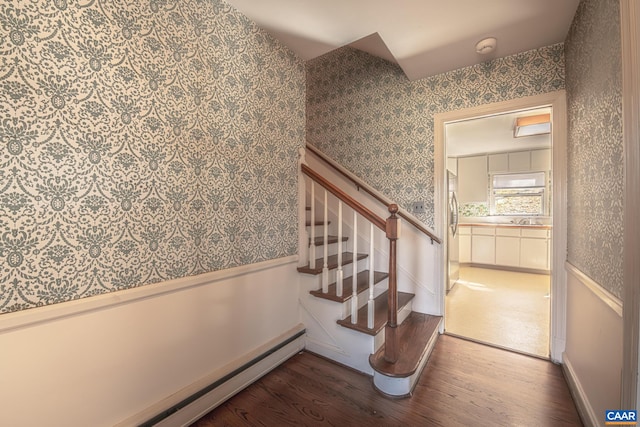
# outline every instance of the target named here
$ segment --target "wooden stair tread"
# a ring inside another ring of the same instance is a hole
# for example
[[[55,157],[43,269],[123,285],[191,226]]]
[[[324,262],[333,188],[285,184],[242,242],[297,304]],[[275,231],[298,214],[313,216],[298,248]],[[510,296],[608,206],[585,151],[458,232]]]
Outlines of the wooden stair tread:
[[[324,236],[314,237],[314,242],[315,246],[323,246],[324,244]],[[333,235],[329,235],[328,238],[328,244],[338,243],[338,236]],[[343,236],[342,238],[342,242],[344,242],[348,241],[348,237],[347,236]],[[309,239],[310,241],[311,243],[311,239]]]
[[[398,328],[397,332],[399,345],[399,357],[396,363],[392,364],[388,362],[384,359],[384,355],[385,345],[383,344],[379,350],[370,356],[369,361],[372,368],[378,372],[390,377],[403,378],[408,377],[414,374],[418,368],[428,344],[434,334],[438,333],[438,328],[442,317],[412,312]]]
[[[353,283],[352,276],[343,279],[343,295],[338,297],[336,293],[337,287],[335,282],[329,285],[328,293],[323,293],[322,290],[314,290],[310,291],[311,294],[317,297],[338,302],[344,302],[348,300],[352,297],[353,287]],[[361,293],[367,289],[369,285],[369,270],[365,270],[357,273],[357,293]],[[380,282],[388,277],[388,273],[375,271],[374,274],[374,283],[378,283]]]
[[[388,313],[388,291],[386,291],[375,299],[374,320],[374,328],[368,328],[367,325],[368,305],[366,304],[358,310],[358,321],[354,324],[351,323],[351,315],[342,320],[336,322],[342,326],[362,332],[371,335],[375,335],[383,329],[387,323]],[[402,292],[398,292],[398,312],[413,299],[414,294]]]
[[[324,221],[322,220],[315,220],[313,225],[318,226],[322,226],[324,225]],[[311,221],[309,220],[307,220],[305,224],[306,226],[310,226],[311,225]],[[327,221],[327,225],[331,224],[331,221]]]
[[[298,271],[302,273],[313,274],[317,275],[322,273],[324,259],[322,257],[317,259],[316,260],[316,268],[311,269],[308,263],[305,267],[298,267]],[[329,255],[327,261],[329,270],[337,268],[338,264],[338,259],[337,255]],[[353,262],[353,253],[349,252],[344,252],[342,255],[342,265],[349,264]],[[368,258],[368,254],[358,253],[357,256],[357,260]]]

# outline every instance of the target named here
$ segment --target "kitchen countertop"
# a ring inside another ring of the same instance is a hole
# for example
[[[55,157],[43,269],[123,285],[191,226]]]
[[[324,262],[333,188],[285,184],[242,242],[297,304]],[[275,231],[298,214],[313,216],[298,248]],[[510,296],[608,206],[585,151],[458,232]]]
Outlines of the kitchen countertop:
[[[552,225],[530,224],[503,223],[459,223],[458,226],[465,227],[463,226],[470,227],[470,226],[477,227],[491,227],[518,228],[524,228],[547,229],[552,229]]]

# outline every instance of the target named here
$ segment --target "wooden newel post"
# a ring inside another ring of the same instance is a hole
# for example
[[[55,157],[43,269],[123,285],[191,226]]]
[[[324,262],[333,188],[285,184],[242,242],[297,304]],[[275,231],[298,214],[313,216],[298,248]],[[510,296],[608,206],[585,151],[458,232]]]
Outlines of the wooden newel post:
[[[388,279],[389,283],[388,298],[388,321],[385,330],[385,352],[384,357],[387,362],[394,363],[398,360],[398,354],[399,346],[397,334],[397,310],[398,302],[397,281],[396,258],[396,251],[398,235],[398,219],[396,215],[399,207],[395,204],[391,204],[388,209],[391,215],[386,221],[386,236],[389,240],[389,274]]]

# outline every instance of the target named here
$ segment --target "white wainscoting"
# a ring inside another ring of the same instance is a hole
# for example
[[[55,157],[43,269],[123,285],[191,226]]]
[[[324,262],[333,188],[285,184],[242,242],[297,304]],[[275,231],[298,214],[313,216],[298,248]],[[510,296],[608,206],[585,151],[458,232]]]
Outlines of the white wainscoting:
[[[14,427],[39,425],[56,426],[94,426],[133,425],[143,422],[187,398],[198,390],[241,366],[267,348],[304,327],[299,325],[297,255],[286,258],[160,283],[72,302],[0,316],[0,425]]]
[[[567,332],[566,348],[563,356],[564,370],[577,406],[585,425],[598,426],[604,423],[605,409],[619,409],[621,396],[621,375],[623,351],[622,334],[623,330],[622,309],[622,302],[571,264],[566,262],[567,278]]]

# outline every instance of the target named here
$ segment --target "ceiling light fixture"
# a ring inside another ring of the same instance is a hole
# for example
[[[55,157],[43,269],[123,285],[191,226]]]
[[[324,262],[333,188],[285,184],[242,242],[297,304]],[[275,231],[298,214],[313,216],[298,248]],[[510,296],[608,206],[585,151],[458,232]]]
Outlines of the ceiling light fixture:
[[[550,114],[540,114],[538,115],[526,116],[517,118],[516,121],[514,131],[514,138],[537,135],[546,134],[551,132]]]
[[[480,54],[484,55],[492,52],[496,49],[497,39],[493,37],[489,37],[484,39],[483,39],[478,42],[475,47],[478,54]]]

